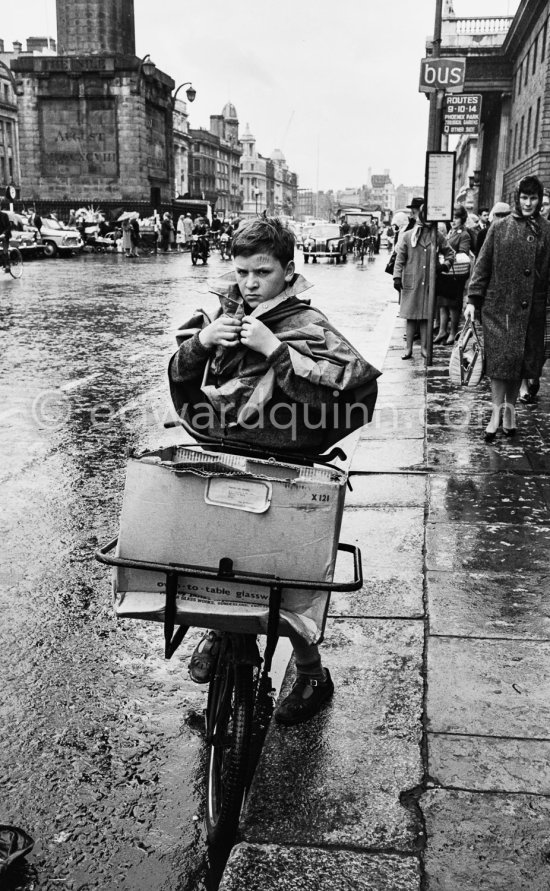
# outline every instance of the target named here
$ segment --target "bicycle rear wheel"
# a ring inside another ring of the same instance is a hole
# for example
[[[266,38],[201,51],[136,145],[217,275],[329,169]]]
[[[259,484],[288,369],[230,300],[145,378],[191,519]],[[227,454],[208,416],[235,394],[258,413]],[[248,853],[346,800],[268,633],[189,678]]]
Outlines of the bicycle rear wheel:
[[[14,279],[18,279],[22,276],[23,266],[22,254],[18,248],[11,248],[9,251],[9,272]]]
[[[206,824],[209,841],[214,844],[231,841],[236,833],[246,787],[254,702],[253,665],[235,663],[230,635],[226,635],[223,640],[215,675],[210,684],[207,709],[207,723],[210,747],[207,782]]]

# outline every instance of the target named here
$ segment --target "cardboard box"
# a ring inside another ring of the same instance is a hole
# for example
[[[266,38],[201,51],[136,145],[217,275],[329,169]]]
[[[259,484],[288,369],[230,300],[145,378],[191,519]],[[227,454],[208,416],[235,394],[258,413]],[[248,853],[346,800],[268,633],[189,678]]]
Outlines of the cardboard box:
[[[235,572],[255,572],[299,580],[332,581],[343,511],[347,476],[344,472],[320,466],[312,468],[205,452],[191,448],[173,447],[129,459],[122,511],[117,556],[138,560],[218,568],[221,558],[231,558]],[[181,577],[178,586],[176,623],[254,633],[266,633],[270,589],[259,585]],[[117,615],[163,622],[165,609],[166,575],[145,570],[116,568],[114,584]],[[293,630],[310,642],[317,642],[322,635],[330,595],[326,591],[288,590],[283,591],[281,635]]]

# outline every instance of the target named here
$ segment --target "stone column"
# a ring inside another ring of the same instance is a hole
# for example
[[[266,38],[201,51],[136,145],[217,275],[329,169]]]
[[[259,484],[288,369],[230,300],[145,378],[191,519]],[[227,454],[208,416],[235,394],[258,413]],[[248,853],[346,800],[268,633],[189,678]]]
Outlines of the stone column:
[[[494,201],[503,200],[503,191],[504,173],[506,168],[511,108],[511,93],[501,93],[501,112],[495,180]]]

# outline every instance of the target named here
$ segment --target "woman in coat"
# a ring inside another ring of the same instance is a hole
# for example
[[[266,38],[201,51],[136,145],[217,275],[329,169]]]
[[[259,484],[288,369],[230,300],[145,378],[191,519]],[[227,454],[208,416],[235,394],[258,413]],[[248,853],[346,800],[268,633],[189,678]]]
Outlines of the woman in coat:
[[[438,276],[436,283],[439,313],[439,331],[433,343],[441,343],[445,341],[448,345],[453,344],[457,335],[460,316],[462,312],[464,289],[469,273],[457,275],[452,268],[450,273]],[[472,249],[472,241],[470,233],[466,227],[467,213],[466,209],[462,204],[454,208],[453,221],[447,239],[449,244],[457,254],[469,254]],[[450,332],[447,331],[450,315]]]
[[[516,433],[515,406],[522,379],[539,377],[544,360],[544,342],[546,309],[550,284],[550,223],[540,216],[543,192],[541,181],[536,176],[526,176],[520,182],[516,194],[515,211],[509,216],[491,225],[477,260],[469,286],[465,317],[473,319],[476,309],[482,309],[482,315],[487,373],[491,380],[492,415],[485,432],[485,441],[493,441],[502,423],[502,431],[507,437]]]
[[[413,344],[417,323],[420,323],[421,355],[426,357],[430,259],[432,250],[432,237],[430,228],[426,224],[421,207],[414,227],[401,235],[398,242],[396,259],[393,276],[394,280],[394,288],[400,292],[400,317],[406,319],[406,350],[401,359],[408,359],[412,357]],[[438,252],[444,256],[443,267],[448,273],[455,253],[449,246],[445,237],[438,232]]]

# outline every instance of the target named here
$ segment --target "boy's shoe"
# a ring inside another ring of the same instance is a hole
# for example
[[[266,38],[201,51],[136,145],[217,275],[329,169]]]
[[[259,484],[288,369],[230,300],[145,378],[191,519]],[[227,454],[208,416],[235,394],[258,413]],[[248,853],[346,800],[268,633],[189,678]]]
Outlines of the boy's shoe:
[[[216,631],[211,630],[205,634],[195,649],[191,657],[188,668],[189,676],[195,683],[202,684],[209,683],[212,675],[212,671],[219,651],[220,638]]]
[[[307,721],[317,713],[325,702],[331,698],[334,692],[334,685],[328,669],[324,669],[326,677],[324,682],[312,679],[305,675],[298,675],[290,693],[274,711],[274,718],[276,722],[289,726]]]

